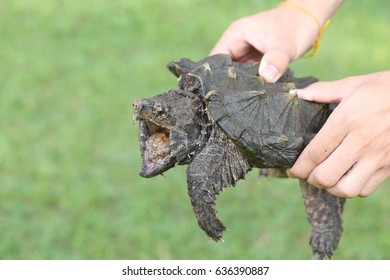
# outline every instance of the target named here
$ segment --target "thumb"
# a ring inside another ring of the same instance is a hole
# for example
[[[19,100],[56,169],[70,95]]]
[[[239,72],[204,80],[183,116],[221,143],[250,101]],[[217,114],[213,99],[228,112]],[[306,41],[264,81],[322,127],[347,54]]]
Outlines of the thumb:
[[[265,53],[262,58],[259,68],[259,75],[264,78],[267,82],[271,82],[273,83],[277,81],[283,74],[286,70],[290,61],[290,57],[286,52],[279,50],[273,50]]]

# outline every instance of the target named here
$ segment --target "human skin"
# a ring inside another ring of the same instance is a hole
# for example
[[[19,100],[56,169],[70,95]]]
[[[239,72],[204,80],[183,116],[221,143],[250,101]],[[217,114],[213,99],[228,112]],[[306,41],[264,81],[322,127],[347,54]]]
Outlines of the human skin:
[[[292,177],[307,179],[309,183],[321,188],[325,188],[334,195],[349,198],[357,196],[365,197],[372,193],[390,174],[390,70],[366,75],[350,77],[332,82],[319,82],[311,85],[305,89],[292,91],[300,98],[311,101],[327,103],[339,103],[319,132],[303,151],[289,172]]]
[[[334,195],[350,198],[357,196],[365,197],[372,193],[390,174],[390,70],[366,75],[350,77],[336,81],[315,83],[305,89],[293,92],[300,98],[312,101],[330,103],[339,103],[323,127],[304,150],[294,165],[289,171],[290,176],[307,180],[314,185],[320,188],[325,188]],[[209,54],[225,53],[232,56],[233,60],[243,62],[250,62],[261,61],[259,69],[259,75],[269,82],[275,82],[284,72],[287,68],[289,63],[303,55],[313,44],[317,36],[319,29],[341,4],[342,0],[319,0],[315,1],[303,0],[290,0],[292,4],[300,6],[309,11],[316,19],[299,9],[290,5],[282,5],[270,10],[234,21],[226,30]]]
[[[221,53],[228,54],[236,61],[243,62],[256,62],[261,61],[259,69],[259,75],[269,82],[275,82],[286,70],[290,62],[298,58],[311,48],[318,34],[319,29],[341,4],[342,0],[321,0],[315,1],[296,0],[290,1],[293,5],[297,5],[310,12],[312,16],[293,6],[287,5],[278,6],[273,9],[250,16],[239,19],[230,24],[210,53],[210,55]]]

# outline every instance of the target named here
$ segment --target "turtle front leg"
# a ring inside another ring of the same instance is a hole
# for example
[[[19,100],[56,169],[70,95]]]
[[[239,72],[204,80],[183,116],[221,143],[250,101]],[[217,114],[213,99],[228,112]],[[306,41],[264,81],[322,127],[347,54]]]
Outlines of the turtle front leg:
[[[188,182],[188,193],[190,197],[192,206],[199,226],[212,240],[216,241],[220,241],[222,237],[223,233],[226,229],[223,223],[219,219],[215,208],[216,204],[216,194],[212,186],[205,181],[201,180],[197,180],[197,178],[190,176]]]
[[[229,186],[234,185],[236,181],[244,177],[251,167],[235,145],[217,126],[214,126],[213,131],[205,147],[192,161],[188,167],[187,172],[187,176],[188,192],[195,215],[199,225],[211,239],[217,241],[221,240],[223,233],[226,229],[222,222],[217,218],[217,212],[215,208],[216,204],[216,196],[225,188]]]
[[[325,190],[314,187],[304,180],[300,180],[300,184],[304,200],[307,218],[312,227],[310,243],[313,253],[313,258],[323,259],[331,257],[337,247],[342,234],[342,215],[345,199],[340,197],[336,197]]]

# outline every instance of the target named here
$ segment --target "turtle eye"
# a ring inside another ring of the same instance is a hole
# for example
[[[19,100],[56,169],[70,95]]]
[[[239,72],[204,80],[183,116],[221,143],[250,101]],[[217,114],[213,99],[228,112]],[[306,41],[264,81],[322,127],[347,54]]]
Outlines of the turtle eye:
[[[136,110],[138,110],[140,108],[139,101],[137,100],[131,105],[133,105],[133,109]]]

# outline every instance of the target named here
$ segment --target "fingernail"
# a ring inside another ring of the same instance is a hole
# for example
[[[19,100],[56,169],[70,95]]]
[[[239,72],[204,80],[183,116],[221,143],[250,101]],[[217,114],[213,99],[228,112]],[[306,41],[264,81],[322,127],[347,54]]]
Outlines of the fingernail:
[[[278,69],[274,66],[270,64],[267,64],[262,70],[260,67],[260,70],[259,75],[263,77],[267,82],[270,82],[275,83],[278,78],[279,73]]]
[[[291,169],[286,169],[286,173],[289,178],[297,178],[294,176],[293,175],[290,170]]]
[[[289,93],[293,95],[300,95],[298,94],[302,91],[298,89],[292,89],[288,91],[290,92]]]

